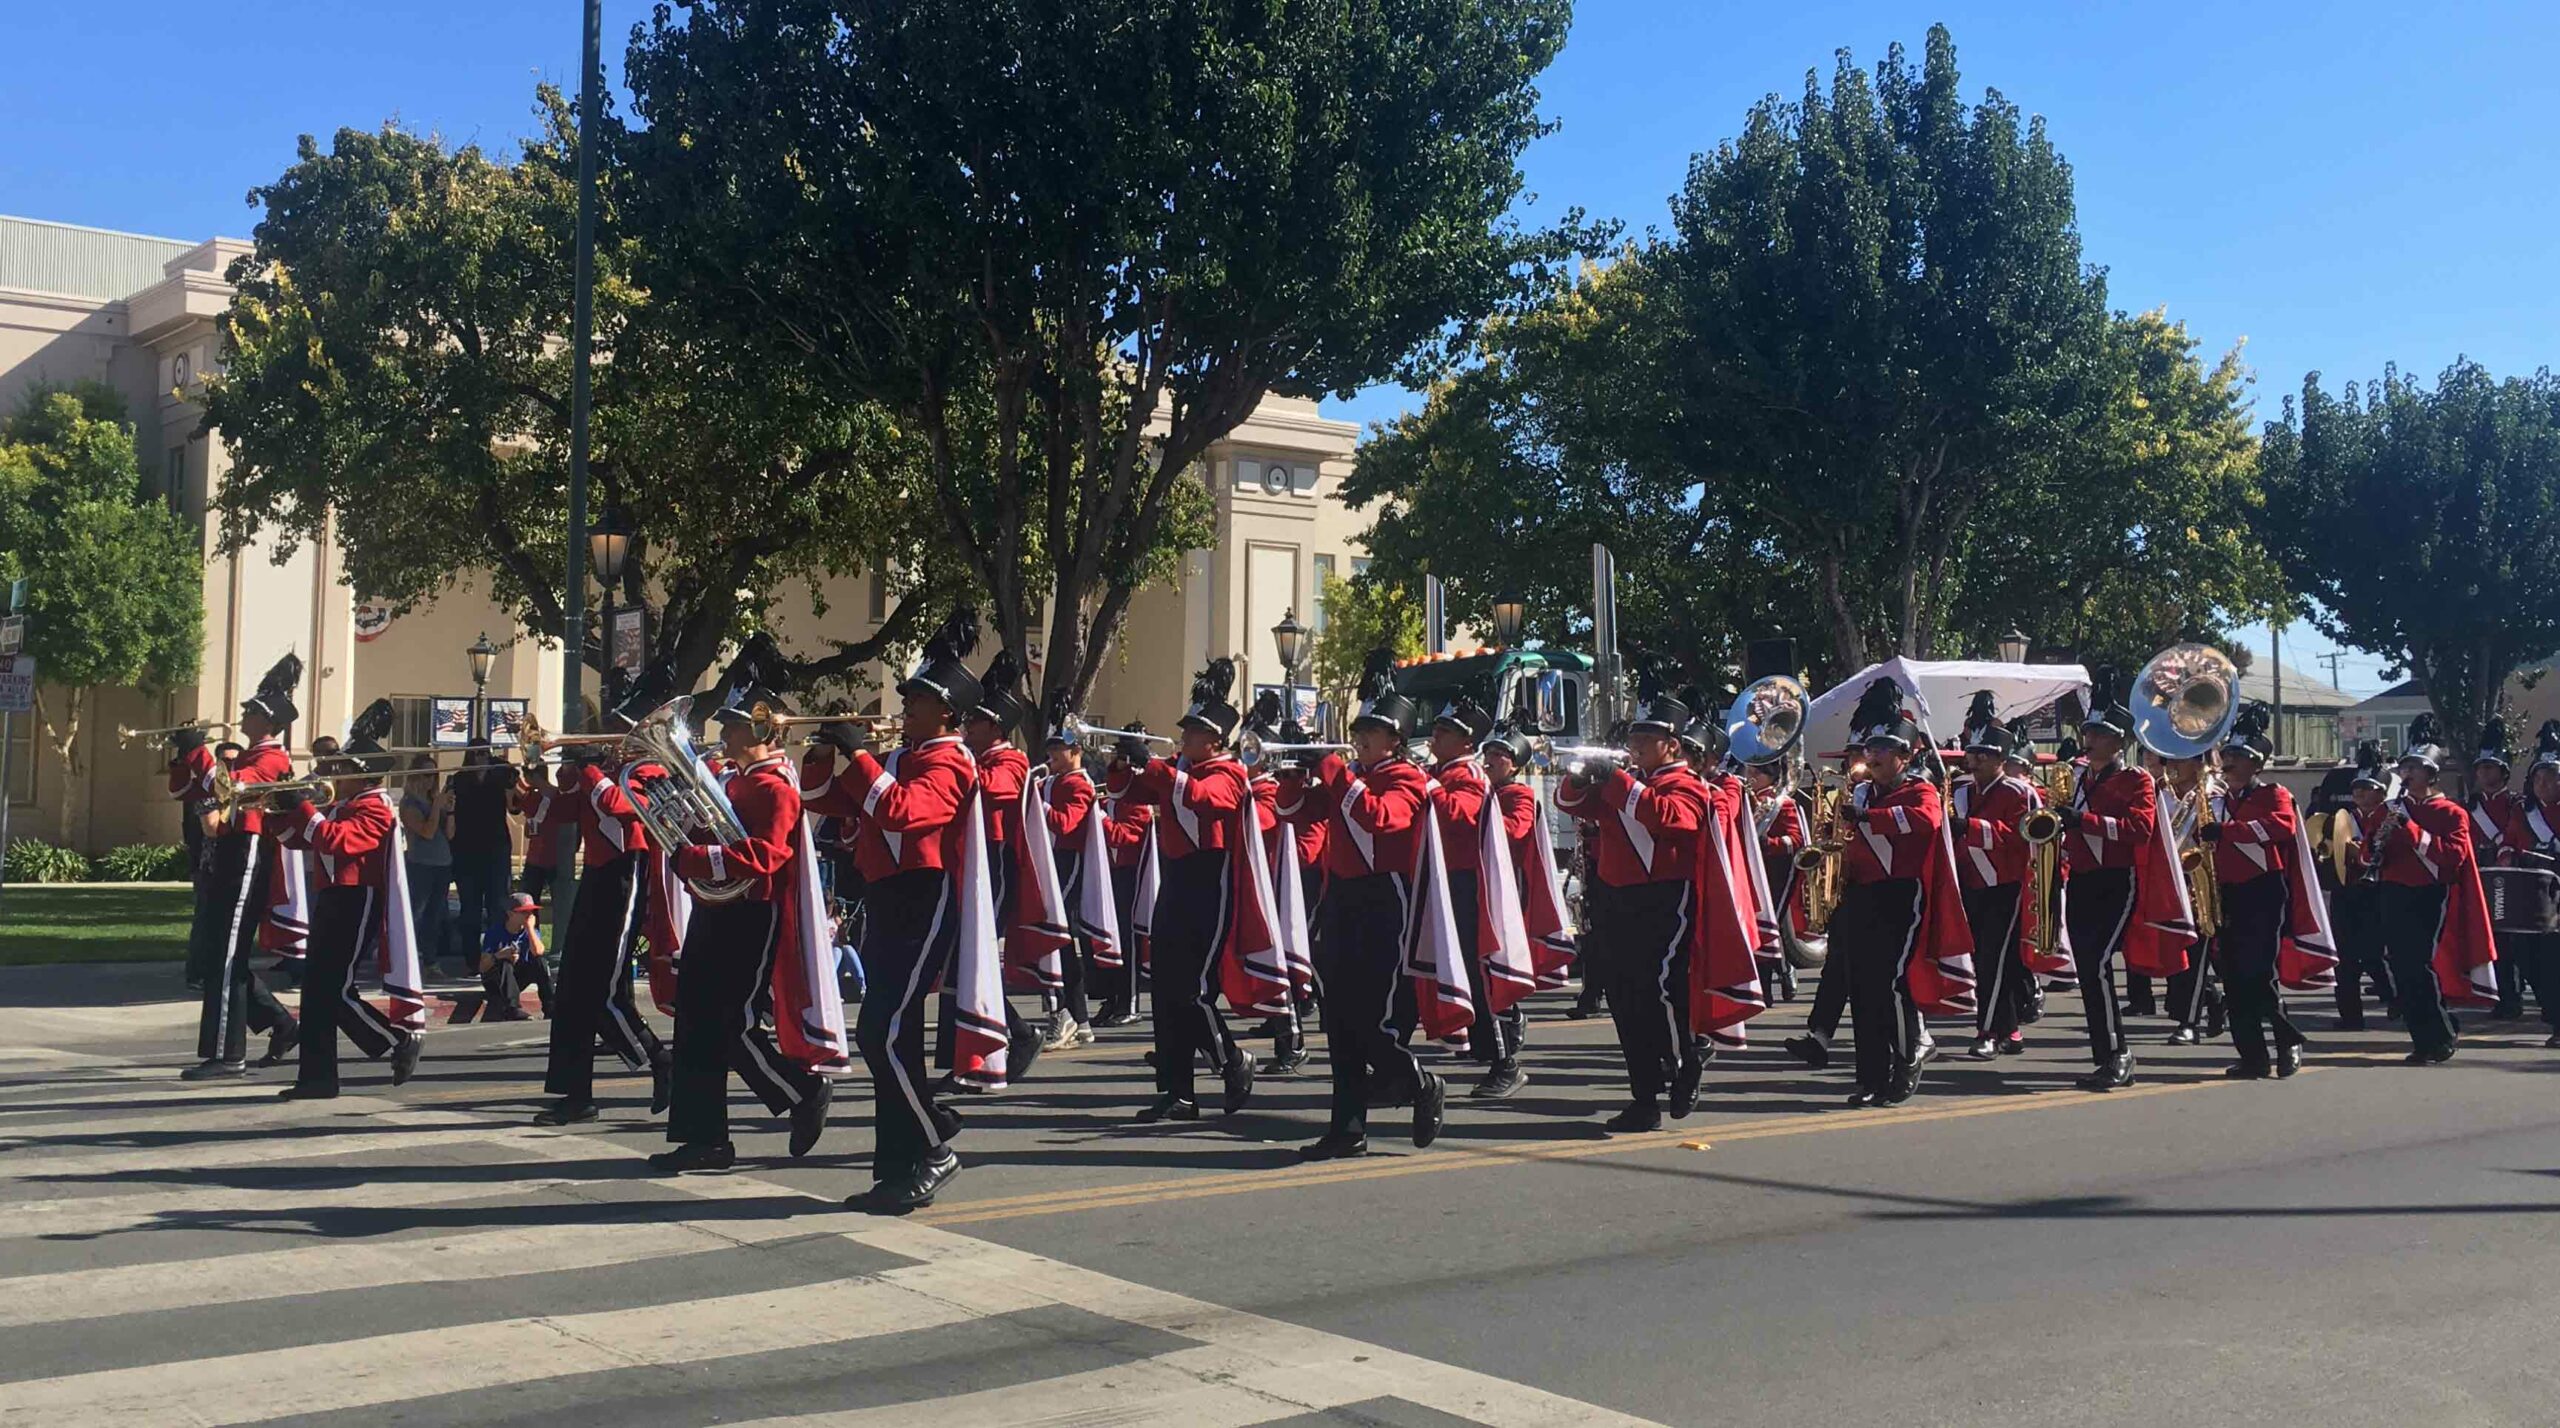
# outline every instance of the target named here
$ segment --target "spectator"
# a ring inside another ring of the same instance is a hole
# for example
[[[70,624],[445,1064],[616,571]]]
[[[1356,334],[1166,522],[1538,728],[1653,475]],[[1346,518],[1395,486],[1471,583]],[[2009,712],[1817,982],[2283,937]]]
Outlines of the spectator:
[[[545,1018],[552,1012],[553,988],[542,939],[536,923],[539,909],[531,895],[514,894],[500,922],[486,929],[481,938],[478,963],[484,996],[478,1008],[482,1022],[527,1020],[527,1014],[521,1009],[521,987],[529,981],[536,989]],[[469,1008],[457,1008],[455,1022],[470,1021]]]
[[[452,854],[448,835],[451,804],[443,789],[431,755],[416,756],[400,802],[399,813],[406,840],[406,874],[409,884],[413,924],[423,958],[455,959],[447,897],[453,881]],[[464,976],[473,971],[466,956],[462,959]]]
[[[505,919],[510,905],[509,875],[514,848],[508,817],[518,774],[513,764],[493,760],[486,741],[476,741],[466,750],[464,764],[449,781],[451,855],[454,879],[459,895],[458,941],[465,947],[480,947],[484,934]]]
[[[517,885],[519,891],[533,897],[538,905],[552,888],[563,807],[554,783],[551,767],[535,755],[524,770],[522,781],[514,795],[514,810],[524,821],[525,847],[523,866]]]

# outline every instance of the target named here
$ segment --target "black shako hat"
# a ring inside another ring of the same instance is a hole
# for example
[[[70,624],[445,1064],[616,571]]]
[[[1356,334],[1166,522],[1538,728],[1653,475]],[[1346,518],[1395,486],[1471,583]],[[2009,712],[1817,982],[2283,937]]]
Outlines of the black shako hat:
[[[962,662],[975,649],[978,637],[976,610],[967,606],[956,610],[928,640],[917,667],[895,687],[901,696],[930,695],[947,705],[956,722],[982,702],[979,680]]]
[[[1224,743],[1233,743],[1242,721],[1242,714],[1231,701],[1235,677],[1234,659],[1222,656],[1211,660],[1195,677],[1190,691],[1190,705],[1177,722],[1177,727],[1196,728],[1212,734]]]
[[[288,653],[277,661],[262,678],[255,693],[240,704],[243,714],[254,712],[262,715],[279,728],[296,723],[300,714],[292,696],[299,685],[304,666],[297,654]]]
[[[2222,746],[2223,753],[2243,753],[2262,765],[2272,757],[2272,745],[2266,734],[2272,720],[2272,712],[2268,705],[2254,700],[2244,703],[2235,715],[2232,727]]]

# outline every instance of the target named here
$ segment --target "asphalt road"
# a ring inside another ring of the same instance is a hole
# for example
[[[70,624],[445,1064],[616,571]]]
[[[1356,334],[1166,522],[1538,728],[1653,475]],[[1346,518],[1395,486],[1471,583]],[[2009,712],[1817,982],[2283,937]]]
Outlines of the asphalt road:
[[[1909,1106],[1851,1111],[1844,1072],[1804,1072],[1775,1048],[1799,1012],[1783,1006],[1755,1026],[1755,1048],[1716,1063],[1700,1114],[1652,1136],[1606,1136],[1620,1081],[1604,1022],[1568,1023],[1549,997],[1532,1014],[1529,1089],[1507,1103],[1455,1100],[1442,1144],[1419,1154],[1379,1133],[1370,1160],[1299,1167],[1292,1149],[1322,1126],[1322,1075],[1266,1083],[1243,1115],[1162,1128],[1127,1121],[1147,1092],[1138,1027],[1043,1062],[1027,1085],[967,1107],[963,1176],[930,1212],[884,1222],[835,1203],[867,1182],[866,1087],[849,1082],[817,1154],[788,1162],[778,1129],[749,1116],[737,1175],[653,1180],[638,1158],[661,1145],[638,1077],[610,1077],[603,1125],[532,1132],[542,1025],[439,1029],[418,1080],[394,1092],[367,1066],[335,1104],[275,1104],[268,1082],[195,1089],[175,1082],[189,1009],[140,999],[102,1007],[0,981],[0,1423],[464,1423],[1687,1424],[2549,1424],[2559,1420],[2560,1061],[2537,1024],[2480,1024],[2450,1066],[2402,1068],[2393,1031],[2341,1034],[2305,1003],[2314,1056],[2291,1082],[2225,1083],[2226,1048],[2168,1049],[2144,1022],[2141,1084],[2108,1096],[2073,1091],[2075,1007],[2061,996],[2024,1059],[1938,1066]]]

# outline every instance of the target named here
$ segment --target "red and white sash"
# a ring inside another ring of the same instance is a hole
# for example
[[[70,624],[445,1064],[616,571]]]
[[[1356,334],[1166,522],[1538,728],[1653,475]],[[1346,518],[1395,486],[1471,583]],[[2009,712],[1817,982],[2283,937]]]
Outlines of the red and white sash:
[[[405,867],[406,836],[398,817],[398,806],[387,787],[378,786],[356,796],[380,798],[392,813],[389,837],[378,852],[386,859],[381,935],[377,940],[377,963],[391,1021],[413,1032],[423,1029],[426,1019],[422,966],[411,910],[410,889]]]
[[[1018,800],[1020,836],[1015,852],[1013,925],[1006,931],[1005,963],[1028,987],[1054,991],[1064,985],[1062,950],[1072,943],[1067,911],[1058,876],[1053,841],[1048,822],[1047,778],[1026,776]]]
[[[953,992],[956,1030],[952,1076],[963,1084],[987,1090],[1000,1089],[1007,1083],[1009,1036],[1002,983],[1002,946],[992,888],[989,844],[982,807],[984,788],[973,788],[958,815],[963,824],[962,857],[955,891],[957,908],[957,942],[947,983]]]
[[[1125,964],[1108,845],[1108,815],[1098,787],[1084,826],[1084,835],[1076,854],[1079,866],[1077,905],[1074,911],[1076,930],[1085,940],[1098,967],[1117,969]],[[1064,776],[1084,779],[1091,785],[1090,777],[1079,770]]]
[[[1428,781],[1419,814],[1423,855],[1407,910],[1404,971],[1415,983],[1418,1031],[1457,1050],[1467,1049],[1474,1016],[1473,980],[1459,941],[1436,805],[1437,781]],[[1346,816],[1343,826],[1356,828]]]
[[[812,818],[804,811],[795,830],[796,857],[776,915],[782,922],[772,979],[778,1047],[785,1056],[821,1074],[842,1074],[851,1064],[845,1015],[835,971],[834,922],[823,888]]]
[[[259,946],[282,957],[302,957],[307,953],[309,933],[308,857],[303,850],[278,846],[270,884],[270,901],[259,931]]]

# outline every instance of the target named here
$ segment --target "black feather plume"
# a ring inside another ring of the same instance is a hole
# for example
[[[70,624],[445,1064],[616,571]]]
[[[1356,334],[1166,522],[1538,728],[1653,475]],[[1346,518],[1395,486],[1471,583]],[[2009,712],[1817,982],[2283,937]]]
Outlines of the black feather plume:
[[[2560,756],[2560,718],[2546,720],[2541,726],[2537,734],[2537,755]]]
[[[2358,743],[2356,750],[2356,766],[2361,771],[2378,773],[2384,765],[2379,741],[2372,739],[2364,739]]]
[[[1664,683],[1650,654],[1639,653],[1629,658],[1636,677],[1636,697],[1640,703],[1648,703],[1660,697],[1664,691]]]
[[[977,610],[970,606],[961,606],[953,612],[925,643],[924,654],[927,662],[963,659],[975,650],[978,638]]]
[[[1233,687],[1235,674],[1235,664],[1232,658],[1221,656],[1211,660],[1194,679],[1191,691],[1191,700],[1195,704],[1226,700]]]
[[[1997,717],[1996,701],[1991,690],[1985,689],[1974,692],[1966,717],[1967,728],[1992,723]]]
[[[1708,696],[1703,688],[1696,684],[1689,684],[1682,687],[1675,697],[1679,703],[1694,714],[1706,711],[1709,707]]]
[[[1364,659],[1363,672],[1357,691],[1358,697],[1365,702],[1371,702],[1393,691],[1394,681],[1395,658],[1391,650],[1381,647],[1372,649]]]
[[[1880,678],[1873,681],[1860,695],[1851,717],[1852,731],[1872,729],[1893,724],[1901,715],[1902,691],[1892,679]]]
[[[348,744],[353,745],[360,741],[377,745],[390,734],[396,721],[396,712],[389,698],[378,698],[356,715],[350,725]]]
[[[1015,691],[1020,678],[1020,666],[1012,651],[1008,648],[997,651],[981,678],[982,688],[989,694]]]
[[[2509,751],[2508,734],[2504,718],[2492,717],[2483,723],[2480,739],[2480,752],[2485,755],[2495,755],[2503,759]]]
[[[304,666],[297,654],[289,652],[277,661],[262,678],[257,688],[257,695],[262,699],[289,698],[299,685]]]
[[[1284,716],[1283,702],[1279,690],[1266,688],[1257,695],[1247,718],[1247,726],[1267,735],[1278,727]]]
[[[2436,745],[2441,743],[2437,718],[2431,710],[2416,715],[2407,728],[2405,748],[2412,749],[2426,745]]]
[[[2232,730],[2234,737],[2250,737],[2264,734],[2271,724],[2272,712],[2268,705],[2260,701],[2251,700],[2243,703],[2235,715]]]
[[[1060,689],[1053,692],[1046,704],[1044,712],[1044,723],[1050,731],[1062,730],[1068,717],[1073,711],[1073,705],[1066,689]]]

